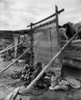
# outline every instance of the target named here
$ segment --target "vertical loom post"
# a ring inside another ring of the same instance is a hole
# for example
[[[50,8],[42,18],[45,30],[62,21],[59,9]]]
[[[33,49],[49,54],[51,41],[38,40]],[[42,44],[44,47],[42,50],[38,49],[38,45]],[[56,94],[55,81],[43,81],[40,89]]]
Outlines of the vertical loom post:
[[[51,26],[50,29],[50,46],[51,56],[51,60],[53,56],[52,55],[52,42],[51,31]]]
[[[19,36],[21,35],[17,34],[13,34],[14,38],[14,44],[17,45],[19,42]],[[14,58],[18,57],[17,56],[17,50],[18,46],[16,46],[15,45],[14,52]]]
[[[33,24],[32,23],[30,24],[31,28],[31,57],[30,62],[30,66],[33,67],[33,55],[34,57],[33,52]]]
[[[51,30],[51,26],[50,29],[50,48],[51,56],[51,60],[53,58],[52,53],[52,41]],[[53,63],[52,66],[53,68]]]
[[[59,34],[59,29],[58,24],[59,26],[58,15],[58,8],[59,7],[55,6],[56,18],[56,26],[57,38],[58,46],[58,50],[60,50],[60,44],[59,37],[60,39]]]
[[[59,26],[58,13],[58,7],[56,5],[55,7],[56,19],[56,29],[57,35],[57,39],[58,51],[60,50],[60,42],[59,31],[59,27],[57,26]],[[58,59],[59,67],[61,64],[61,59],[59,55]]]

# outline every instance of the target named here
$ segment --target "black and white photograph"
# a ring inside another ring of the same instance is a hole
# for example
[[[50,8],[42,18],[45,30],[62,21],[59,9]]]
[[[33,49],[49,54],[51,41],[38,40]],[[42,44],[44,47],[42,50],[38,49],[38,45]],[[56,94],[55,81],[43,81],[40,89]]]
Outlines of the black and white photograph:
[[[81,0],[0,0],[0,100],[81,100]]]

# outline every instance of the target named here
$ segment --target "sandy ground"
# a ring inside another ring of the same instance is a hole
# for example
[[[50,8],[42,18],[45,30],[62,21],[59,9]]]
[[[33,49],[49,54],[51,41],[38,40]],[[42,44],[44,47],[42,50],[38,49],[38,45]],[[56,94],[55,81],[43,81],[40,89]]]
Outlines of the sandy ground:
[[[52,91],[46,90],[48,91],[42,90],[43,91],[39,90],[40,91],[36,90],[30,90],[31,93],[27,94],[29,95],[31,99],[29,100],[81,100],[81,89],[77,90],[71,89],[73,90],[65,91],[67,92],[61,91]],[[10,93],[18,86],[20,86],[24,84],[24,82],[20,82],[20,80],[18,79],[15,80],[10,77],[11,74],[15,72],[13,71],[20,71],[22,69],[23,65],[24,64],[16,64],[18,65],[14,65],[2,74],[0,76],[0,100],[5,100],[5,97]],[[10,62],[11,61],[7,62],[0,61],[0,71],[2,69],[10,63]],[[23,100],[27,100],[27,96],[23,96]]]

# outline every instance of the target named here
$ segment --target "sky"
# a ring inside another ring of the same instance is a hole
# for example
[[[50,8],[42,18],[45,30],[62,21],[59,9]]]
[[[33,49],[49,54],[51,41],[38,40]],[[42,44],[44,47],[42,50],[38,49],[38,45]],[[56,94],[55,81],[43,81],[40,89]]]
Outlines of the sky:
[[[60,14],[59,17],[59,24],[62,25],[70,21],[70,22],[75,23],[80,22],[81,20],[81,0],[0,0],[0,30],[12,30],[27,29],[27,24],[28,26],[31,22],[33,23],[38,21],[54,13],[55,13],[55,5],[57,5],[59,10],[64,8],[66,10]]]

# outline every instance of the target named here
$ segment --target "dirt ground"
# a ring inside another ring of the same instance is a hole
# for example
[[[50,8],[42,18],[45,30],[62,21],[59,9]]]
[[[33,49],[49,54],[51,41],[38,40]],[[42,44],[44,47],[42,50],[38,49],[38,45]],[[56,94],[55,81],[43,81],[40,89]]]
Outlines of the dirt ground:
[[[17,86],[16,84],[15,86],[16,83],[21,83],[17,85],[19,86],[20,85],[24,84],[19,82],[21,81],[18,79],[15,80],[11,78],[11,74],[15,72],[16,71],[20,71],[22,68],[23,64],[16,64],[18,65],[14,65],[10,68],[4,72],[0,75],[0,100],[4,100],[5,97],[17,87]],[[9,64],[12,62],[10,61],[6,62],[2,61],[0,61],[0,71],[4,68]]]
[[[77,90],[72,89],[65,92],[66,91],[53,91],[45,90],[41,90],[37,91],[39,90],[33,90],[33,89],[29,91],[29,94],[26,94],[29,96],[30,100],[81,100],[81,89]],[[9,76],[13,73],[15,72],[13,71],[19,71],[23,68],[23,64],[21,63],[22,64],[19,64],[15,65],[17,64],[14,65],[2,74],[0,76],[0,100],[5,100],[5,97],[10,93],[18,86],[20,86],[24,84],[24,82],[22,82],[18,79],[13,79]],[[3,61],[0,61],[0,71],[12,61],[5,62]],[[23,96],[23,100],[27,100],[27,96]]]

